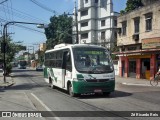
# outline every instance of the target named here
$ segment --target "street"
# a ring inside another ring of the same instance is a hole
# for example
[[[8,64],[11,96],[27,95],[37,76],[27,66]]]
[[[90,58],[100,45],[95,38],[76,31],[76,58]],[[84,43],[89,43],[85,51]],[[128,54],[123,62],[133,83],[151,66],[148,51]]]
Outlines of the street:
[[[83,95],[79,97],[75,97],[75,98],[69,96],[66,92],[62,90],[57,88],[55,89],[51,89],[48,84],[44,82],[43,76],[43,72],[41,71],[37,71],[29,69],[16,69],[14,70],[13,71],[13,78],[15,82],[16,83],[12,86],[1,90],[0,95],[1,93],[0,99],[0,103],[3,103],[4,100],[6,105],[6,108],[0,107],[0,111],[16,111],[14,110],[21,111],[112,111],[109,113],[113,115],[116,117],[108,117],[110,118],[104,117],[105,118],[99,117],[88,117],[83,119],[118,119],[116,120],[123,119],[138,119],[135,117],[130,117],[120,116],[113,111],[160,111],[160,103],[159,105],[160,98],[159,94],[160,90],[159,87],[145,86],[132,86],[124,85],[120,83],[116,82],[116,91],[109,96],[97,95]],[[152,119],[149,117],[143,117],[145,118],[140,118],[143,119]],[[14,101],[9,98],[14,97]],[[67,119],[63,117],[62,117],[61,116],[60,119]],[[67,118],[69,119],[75,119],[75,117],[71,118]],[[158,117],[154,117],[156,118],[151,118],[154,119],[158,119]],[[19,104],[18,101],[22,101]],[[60,118],[59,117],[56,118],[58,119]],[[7,98],[7,100],[4,99]]]

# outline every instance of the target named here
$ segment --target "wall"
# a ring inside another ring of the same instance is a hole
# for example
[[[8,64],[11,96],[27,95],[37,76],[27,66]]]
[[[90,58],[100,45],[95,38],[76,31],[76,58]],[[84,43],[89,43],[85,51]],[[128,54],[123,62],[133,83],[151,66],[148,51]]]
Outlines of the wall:
[[[118,46],[131,44],[140,43],[143,41],[141,40],[147,38],[160,37],[160,16],[159,18],[160,14],[160,1],[154,4],[144,7],[138,9],[121,16],[118,17],[118,28],[121,28],[122,27],[121,22],[126,21],[127,21],[127,35],[123,36],[119,34],[118,35],[117,44]],[[136,17],[140,17],[140,29],[139,36],[139,40],[137,43],[134,39],[133,41],[132,35],[134,34],[134,18]],[[153,13],[152,24],[153,22],[152,27],[152,31],[148,32],[146,32],[145,27],[145,14],[150,13],[148,12],[152,12]]]

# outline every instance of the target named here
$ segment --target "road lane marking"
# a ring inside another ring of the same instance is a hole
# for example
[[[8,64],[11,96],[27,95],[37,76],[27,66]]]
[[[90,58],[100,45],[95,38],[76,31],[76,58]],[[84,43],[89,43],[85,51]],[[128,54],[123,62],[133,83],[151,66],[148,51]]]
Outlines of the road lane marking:
[[[53,111],[41,101],[34,93],[31,93],[31,94],[43,107],[48,111]],[[62,120],[58,117],[54,117],[54,119],[58,120]],[[51,113],[53,114],[51,115],[56,116],[53,112]]]

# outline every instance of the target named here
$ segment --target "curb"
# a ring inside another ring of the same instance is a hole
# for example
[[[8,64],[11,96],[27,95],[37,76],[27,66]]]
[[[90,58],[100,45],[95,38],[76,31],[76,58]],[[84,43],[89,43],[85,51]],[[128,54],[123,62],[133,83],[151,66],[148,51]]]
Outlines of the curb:
[[[13,79],[13,76],[9,76],[11,77],[11,82],[8,82],[0,84],[0,87],[1,89],[13,86],[15,83]]]
[[[151,85],[146,84],[134,83],[128,83],[122,82],[124,83],[120,83],[124,85],[137,86],[153,86]]]
[[[122,82],[124,83],[120,83],[123,85],[134,86],[142,86],[155,87],[160,87],[159,85],[155,86],[149,85],[151,84],[147,84],[135,83],[128,83]]]

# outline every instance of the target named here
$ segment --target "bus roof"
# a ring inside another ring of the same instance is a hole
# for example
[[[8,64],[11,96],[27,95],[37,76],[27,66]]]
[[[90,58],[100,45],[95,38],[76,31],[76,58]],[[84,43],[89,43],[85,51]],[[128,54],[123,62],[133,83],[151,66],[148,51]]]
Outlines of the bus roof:
[[[68,48],[81,47],[87,47],[98,48],[102,48],[106,49],[106,48],[101,46],[88,44],[59,44],[55,46],[54,49],[47,50],[46,52],[49,52],[59,50]]]

